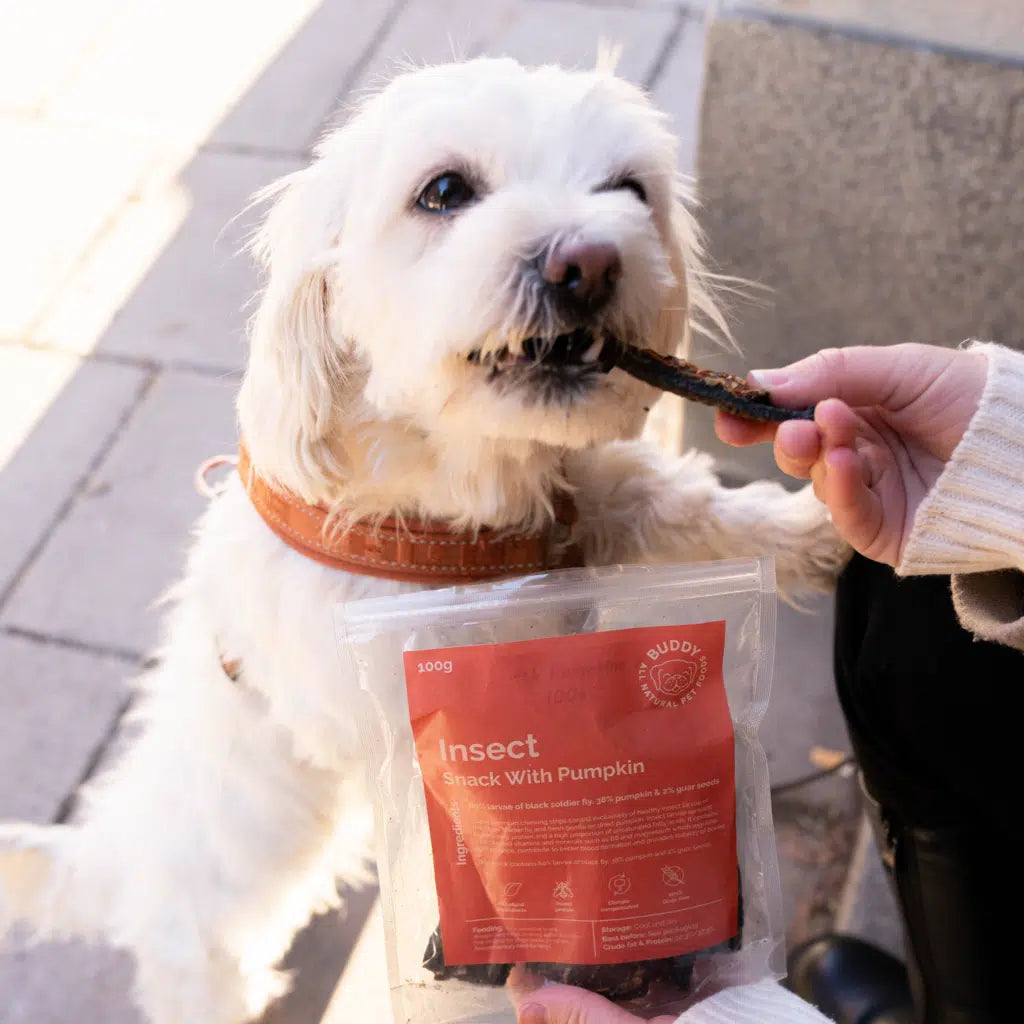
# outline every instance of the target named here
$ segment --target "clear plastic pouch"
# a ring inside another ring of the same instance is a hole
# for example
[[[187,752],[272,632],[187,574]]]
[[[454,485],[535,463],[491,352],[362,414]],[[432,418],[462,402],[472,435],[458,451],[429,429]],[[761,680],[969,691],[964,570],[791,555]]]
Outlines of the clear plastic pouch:
[[[546,983],[580,984],[641,1012],[679,1012],[706,991],[784,974],[783,924],[766,760],[757,736],[770,691],[776,612],[774,569],[769,558],[684,565],[569,570],[501,582],[359,601],[335,609],[341,656],[354,664],[361,698],[355,707],[375,793],[379,873],[395,1019],[403,1024],[515,1021],[505,981],[513,963]]]

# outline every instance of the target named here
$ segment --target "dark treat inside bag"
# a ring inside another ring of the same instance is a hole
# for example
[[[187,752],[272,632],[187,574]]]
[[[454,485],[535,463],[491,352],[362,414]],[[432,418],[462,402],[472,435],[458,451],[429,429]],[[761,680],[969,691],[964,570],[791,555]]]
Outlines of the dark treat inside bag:
[[[654,984],[660,982],[681,994],[689,992],[694,966],[700,956],[740,949],[743,918],[742,889],[738,888],[738,931],[736,936],[705,950],[670,957],[607,965],[573,965],[542,962],[525,963],[525,967],[530,973],[549,981],[588,989],[612,1001],[621,1002],[643,998]],[[431,936],[424,954],[423,966],[439,981],[456,979],[474,984],[500,986],[505,984],[513,964],[452,965],[445,961],[440,925]]]
[[[654,982],[663,980],[682,993],[688,990],[696,954],[686,954],[676,957],[612,965],[569,965],[550,963],[529,963],[525,965],[528,971],[549,981],[585,988],[614,1001],[624,1001],[644,997]],[[432,935],[425,954],[424,965],[438,981],[455,979],[482,985],[504,985],[513,964],[447,965],[444,960],[442,940],[439,929]]]
[[[644,997],[653,983],[661,980],[680,992],[687,992],[697,954],[690,953],[675,957],[612,965],[569,965],[550,963],[526,963],[526,970],[549,981],[585,988],[613,1001],[625,1001]],[[444,960],[442,941],[439,930],[432,935],[425,954],[424,965],[438,981],[456,979],[481,985],[504,985],[513,964],[447,965]]]

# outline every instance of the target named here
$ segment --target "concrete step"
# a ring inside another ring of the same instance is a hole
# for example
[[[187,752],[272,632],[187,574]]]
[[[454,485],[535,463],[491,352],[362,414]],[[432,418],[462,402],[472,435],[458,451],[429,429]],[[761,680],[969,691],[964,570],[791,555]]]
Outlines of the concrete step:
[[[730,3],[709,29],[698,164],[702,219],[716,269],[766,287],[752,302],[730,302],[735,333],[743,354],[699,353],[710,363],[735,372],[783,364],[824,347],[920,340],[955,346],[970,337],[1014,343],[1024,341],[1024,290],[1019,287],[1019,240],[1024,230],[1024,208],[1017,199],[1024,170],[1024,68],[1018,60],[972,59],[934,46],[936,36],[948,44],[953,23],[933,19],[931,37],[881,36],[851,30],[849,17],[837,26],[764,16],[799,7],[820,12],[871,8],[882,27],[882,4],[766,3],[741,9]],[[732,471],[748,477],[775,473],[769,448],[725,452],[715,440],[709,410],[687,412],[687,442],[719,452]],[[986,2],[959,8],[997,8],[1017,26],[1017,39],[1024,39],[1024,7]],[[951,4],[931,5],[953,18]],[[916,7],[923,19],[923,4],[884,7]]]

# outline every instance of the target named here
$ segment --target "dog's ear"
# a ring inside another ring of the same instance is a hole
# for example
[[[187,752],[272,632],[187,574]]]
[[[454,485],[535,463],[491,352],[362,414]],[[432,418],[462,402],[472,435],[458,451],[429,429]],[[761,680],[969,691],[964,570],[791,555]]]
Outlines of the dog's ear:
[[[251,248],[267,274],[266,286],[249,326],[250,357],[238,402],[239,425],[256,469],[264,476],[310,502],[323,501],[347,470],[339,440],[345,388],[351,374],[351,348],[343,336],[332,306],[335,301],[332,252],[342,220],[337,187],[329,193],[318,187],[324,175],[316,165],[283,179],[257,199],[273,199],[273,205]]]

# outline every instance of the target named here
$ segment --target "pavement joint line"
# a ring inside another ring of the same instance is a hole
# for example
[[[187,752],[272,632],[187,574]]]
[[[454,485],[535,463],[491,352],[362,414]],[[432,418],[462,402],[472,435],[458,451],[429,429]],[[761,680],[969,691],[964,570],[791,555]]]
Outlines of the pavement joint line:
[[[159,374],[153,371],[146,374],[140,382],[133,397],[119,417],[113,428],[100,443],[83,471],[73,483],[70,490],[39,538],[29,549],[21,564],[14,573],[9,583],[0,593],[0,612],[5,607],[11,596],[35,563],[55,532],[65,521],[76,504],[79,497],[84,493],[91,478],[100,467],[150,392]]]
[[[664,40],[644,81],[644,89],[650,93],[654,89],[680,42],[687,24],[691,19],[690,11],[683,7],[678,7],[675,11],[673,22]]]
[[[95,351],[96,350],[80,351],[49,342],[35,340],[29,337],[0,337],[0,346],[11,348],[22,348],[30,351],[67,356],[77,358],[84,362],[93,362],[128,366],[148,372],[158,372],[164,367],[161,362],[150,358]]]
[[[208,379],[240,382],[244,373],[244,369],[213,364],[205,364],[184,360],[174,359],[160,365],[161,370],[172,373],[190,374]]]
[[[55,825],[67,823],[77,809],[80,791],[94,776],[103,761],[105,755],[115,740],[125,718],[135,702],[136,693],[132,692],[121,702],[110,723],[89,754],[77,779],[63,797],[51,821]]]
[[[233,142],[221,142],[214,139],[203,143],[199,146],[197,152],[214,155],[249,157],[257,157],[287,161],[301,160],[308,161],[312,159],[313,153],[312,149],[307,147],[293,149],[268,145]]]
[[[243,369],[219,364],[205,364],[181,359],[161,360],[150,357],[132,355],[128,353],[108,352],[92,350],[82,352],[49,342],[20,337],[0,337],[0,347],[14,348],[19,347],[27,350],[73,357],[85,362],[125,366],[156,374],[164,372],[191,373],[201,377],[239,381],[243,374]]]
[[[330,106],[330,111],[317,128],[305,147],[312,152],[315,148],[318,141],[335,125],[339,123],[339,115],[351,90],[366,70],[388,33],[408,6],[411,0],[395,0],[381,20],[360,56],[353,62]]]
[[[145,668],[156,662],[152,659],[146,656],[141,652],[117,646],[81,640],[77,638],[54,634],[10,624],[4,624],[0,629],[5,634],[13,638],[30,642],[40,646],[53,647],[120,661],[139,668]]]

